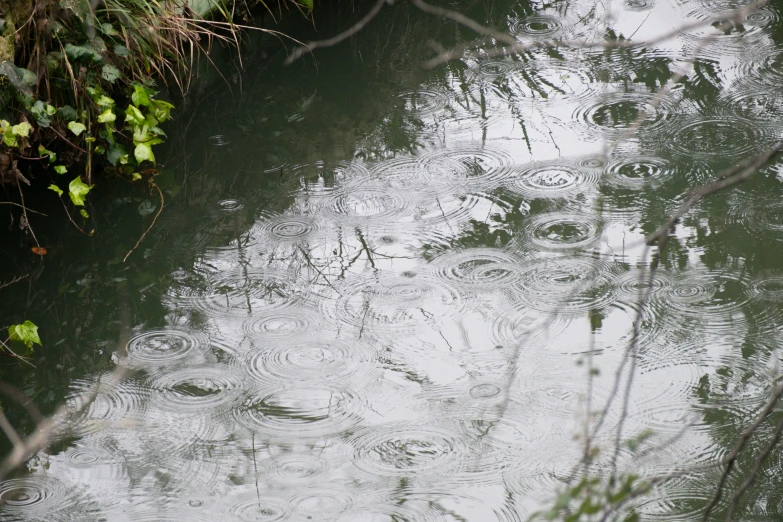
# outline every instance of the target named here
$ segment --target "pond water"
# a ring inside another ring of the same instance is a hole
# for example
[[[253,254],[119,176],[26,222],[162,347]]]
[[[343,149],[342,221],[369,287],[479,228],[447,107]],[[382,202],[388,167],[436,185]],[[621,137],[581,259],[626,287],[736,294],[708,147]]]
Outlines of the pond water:
[[[762,407],[777,376],[783,314],[783,163],[774,158],[747,182],[705,199],[677,224],[652,281],[643,279],[652,260],[643,243],[679,205],[688,189],[718,178],[726,167],[774,147],[783,130],[783,29],[779,4],[765,4],[740,23],[709,24],[742,4],[725,1],[615,0],[542,3],[479,2],[459,7],[465,14],[532,44],[553,38],[586,44],[629,37],[642,42],[671,32],[671,37],[642,48],[532,47],[519,56],[491,56],[495,45],[427,70],[419,65],[435,56],[430,39],[449,47],[473,37],[469,30],[405,4],[387,7],[355,38],[284,67],[286,48],[270,37],[250,36],[239,61],[217,51],[225,80],[205,81],[180,105],[157,183],[165,198],[164,210],[138,249],[122,262],[160,208],[158,193],[107,179],[96,188],[92,209],[96,237],[80,237],[55,203],[31,223],[50,252],[43,261],[28,254],[23,236],[1,251],[3,273],[28,277],[0,291],[3,321],[36,321],[44,343],[33,358],[34,368],[3,360],[2,379],[29,394],[46,414],[64,402],[81,411],[64,417],[59,441],[0,486],[2,520],[127,520],[518,521],[551,504],[557,492],[580,479],[586,424],[596,429],[591,477],[632,472],[647,477],[719,461]],[[632,503],[643,520],[700,520],[721,472],[707,466],[665,483]],[[777,449],[740,502],[743,519],[774,520],[783,515],[783,451]],[[348,27],[371,6],[359,3],[354,12],[344,6],[324,8],[315,29],[286,28],[303,39],[324,38]],[[750,442],[736,466],[745,473],[771,437],[779,416],[775,413]],[[11,399],[1,399],[10,419],[25,434],[34,423]],[[723,513],[741,478],[732,477],[715,513]],[[121,382],[111,377],[118,363],[135,371]],[[638,345],[631,344],[639,307]],[[623,367],[630,345],[638,357]],[[644,436],[638,447],[622,442]]]

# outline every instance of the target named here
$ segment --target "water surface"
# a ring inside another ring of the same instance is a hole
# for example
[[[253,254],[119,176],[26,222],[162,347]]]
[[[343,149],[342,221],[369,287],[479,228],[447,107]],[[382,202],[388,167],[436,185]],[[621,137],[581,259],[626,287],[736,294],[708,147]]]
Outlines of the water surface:
[[[714,180],[725,167],[773,147],[783,131],[780,7],[770,2],[733,28],[694,27],[643,49],[536,49],[519,56],[489,57],[480,51],[427,71],[418,65],[433,56],[428,39],[454,45],[456,27],[405,4],[388,8],[352,40],[283,68],[284,49],[272,39],[250,38],[241,62],[218,52],[226,80],[205,81],[181,106],[165,166],[156,181],[166,195],[165,207],[153,230],[125,264],[122,259],[150,222],[160,203],[155,193],[109,180],[98,186],[94,210],[97,236],[89,240],[51,220],[35,221],[52,254],[42,261],[23,255],[24,237],[3,250],[2,266],[29,279],[3,290],[2,314],[10,322],[29,317],[40,326],[44,343],[31,370],[9,361],[2,378],[30,394],[46,413],[65,400],[84,411],[67,419],[65,437],[0,486],[3,520],[299,520],[520,521],[546,505],[577,475],[586,421],[594,423],[612,392],[616,367],[625,357],[643,290],[650,291],[639,333],[638,357],[621,439],[653,432],[635,452],[624,445],[616,458],[617,470],[651,476],[722,458],[762,405],[778,369],[783,293],[783,175],[777,158],[742,186],[709,198],[678,223],[653,282],[639,281],[651,258],[644,255],[644,239],[678,206],[686,189]],[[723,15],[740,3],[627,0],[603,3],[478,3],[462,10],[524,42],[558,38],[589,43],[614,38],[652,39],[688,22]],[[670,481],[636,503],[643,520],[699,520],[720,473],[710,470]],[[776,450],[741,504],[747,518],[772,519],[781,515],[781,453]],[[591,474],[609,477],[623,394],[610,407],[594,444],[601,449]],[[360,15],[333,9],[305,39],[334,34]],[[2,400],[16,426],[28,433],[33,424],[16,405]],[[105,382],[118,363],[136,371],[122,382]],[[749,445],[757,453],[773,431],[770,423]],[[102,379],[108,386],[89,404],[82,397]],[[750,456],[737,465],[749,470]]]

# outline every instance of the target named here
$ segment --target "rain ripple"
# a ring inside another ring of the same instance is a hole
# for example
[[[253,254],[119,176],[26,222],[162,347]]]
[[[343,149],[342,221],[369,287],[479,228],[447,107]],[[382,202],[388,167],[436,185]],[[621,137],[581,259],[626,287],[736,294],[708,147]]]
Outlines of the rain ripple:
[[[242,390],[242,384],[240,379],[230,371],[213,365],[202,365],[189,367],[174,371],[168,371],[152,380],[150,387],[153,391],[152,399],[155,404],[163,409],[181,412],[201,412],[230,407],[237,399]]]
[[[79,505],[79,497],[78,490],[59,479],[52,476],[43,476],[33,475],[28,477],[6,480],[0,484],[0,503],[3,520],[14,521],[72,519],[74,509]],[[83,508],[78,511],[84,513]]]
[[[572,214],[558,213],[541,214],[533,217],[528,224],[525,236],[534,247],[545,250],[579,249],[589,247],[598,241],[601,237],[602,223],[598,217],[585,214]]]
[[[433,426],[426,426],[399,424],[390,425],[386,424],[362,430],[352,436],[350,441],[355,449],[353,464],[370,481],[383,481],[390,478],[408,476],[420,479],[426,474],[442,474],[458,465],[459,459],[467,454],[468,446],[456,432]]]
[[[428,275],[414,272],[406,272],[399,274],[380,272],[376,276],[355,278],[337,287],[340,294],[335,306],[326,301],[321,301],[323,313],[341,323],[345,323],[360,329],[377,330],[414,331],[417,327],[429,324],[431,326],[456,320],[467,311],[468,305],[462,293],[442,279],[437,279]]]
[[[441,185],[445,183],[458,183],[462,187],[478,184],[491,184],[501,181],[507,173],[506,167],[511,166],[514,162],[513,157],[507,152],[499,148],[477,144],[466,143],[457,145],[453,149],[440,150],[424,154],[420,157],[421,169],[431,173],[435,173],[435,180]]]
[[[287,383],[295,380],[299,382],[348,382],[350,378],[360,375],[363,381],[370,380],[376,367],[377,349],[366,342],[349,342],[338,339],[329,340],[309,336],[274,342],[257,347],[256,352],[251,355],[248,365],[250,376],[262,384],[274,385]]]
[[[582,257],[552,257],[529,263],[521,268],[521,278],[519,283],[505,291],[512,301],[522,301],[531,309],[547,312],[584,312],[603,308],[612,303],[615,298],[613,288],[615,279],[611,263],[600,260]]]
[[[461,287],[487,291],[506,286],[515,282],[519,279],[519,268],[524,260],[520,257],[494,248],[473,248],[464,250],[450,250],[434,258],[431,262],[437,276],[448,283]]]
[[[514,168],[508,178],[507,188],[529,198],[562,198],[586,192],[597,185],[601,175],[600,170],[582,167],[563,160],[536,163]]]
[[[150,330],[142,333],[132,338],[127,345],[128,362],[132,365],[136,363],[143,365],[162,365],[179,362],[183,360],[206,351],[210,345],[209,338],[202,332],[166,328],[164,329]]]
[[[366,407],[363,398],[353,391],[336,386],[330,386],[326,383],[313,383],[309,386],[305,383],[297,387],[279,386],[275,390],[259,391],[247,396],[242,404],[231,411],[240,424],[253,431],[283,440],[302,438],[315,438],[341,433],[357,425],[365,419],[364,414]]]

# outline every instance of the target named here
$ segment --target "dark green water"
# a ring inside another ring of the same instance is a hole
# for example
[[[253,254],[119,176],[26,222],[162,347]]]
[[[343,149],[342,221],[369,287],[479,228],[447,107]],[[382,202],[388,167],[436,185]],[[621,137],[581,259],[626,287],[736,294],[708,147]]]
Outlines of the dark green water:
[[[84,410],[64,420],[60,440],[0,486],[1,520],[203,520],[518,521],[550,503],[572,478],[583,451],[585,422],[595,425],[608,398],[615,396],[594,442],[601,451],[589,473],[607,480],[612,468],[649,477],[722,459],[763,405],[778,374],[783,314],[783,164],[777,157],[746,183],[706,199],[677,225],[648,293],[621,440],[652,430],[652,436],[633,452],[626,444],[613,457],[626,380],[614,395],[615,371],[625,357],[639,305],[640,272],[651,263],[643,242],[680,203],[687,189],[715,179],[724,168],[773,147],[783,131],[783,25],[778,4],[768,4],[723,33],[707,24],[642,49],[537,49],[512,58],[474,54],[428,71],[418,65],[433,56],[429,39],[447,46],[472,37],[470,32],[404,4],[388,8],[354,39],[283,68],[286,51],[271,38],[251,37],[243,50],[243,70],[229,54],[215,53],[227,82],[206,80],[180,105],[158,182],[166,204],[154,228],[125,264],[122,260],[158,211],[158,194],[106,179],[92,195],[95,238],[84,238],[70,226],[52,194],[41,194],[32,226],[50,253],[42,260],[28,253],[28,240],[13,227],[0,251],[1,273],[28,277],[0,291],[2,323],[34,320],[44,343],[33,358],[36,369],[2,360],[1,378],[26,392],[46,414],[65,401]],[[644,40],[739,7],[736,2],[626,0],[603,3],[454,3],[453,7],[524,42],[556,38],[590,43],[615,35]],[[644,520],[698,520],[714,491],[720,470],[707,469],[665,483],[633,504]],[[775,449],[740,503],[743,520],[776,520],[783,516],[783,450]],[[324,10],[317,31],[286,28],[304,39],[327,37],[346,27],[371,6],[360,5],[357,13]],[[737,464],[741,476],[770,439],[778,413],[762,426]],[[82,396],[119,364],[138,370],[122,383],[109,382],[89,405]],[[10,398],[1,402],[18,431],[29,434],[34,424]],[[591,382],[590,364],[601,371]]]

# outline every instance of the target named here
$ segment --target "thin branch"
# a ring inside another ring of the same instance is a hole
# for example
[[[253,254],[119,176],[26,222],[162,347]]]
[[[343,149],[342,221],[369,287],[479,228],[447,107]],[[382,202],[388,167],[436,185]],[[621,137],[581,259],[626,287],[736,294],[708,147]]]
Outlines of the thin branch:
[[[17,187],[19,191],[22,203],[22,207],[25,220],[25,224],[27,228],[30,232],[37,246],[40,248],[40,245],[35,235],[27,215],[27,210],[24,203],[24,198],[20,183],[17,183]]]
[[[4,201],[0,201],[0,204],[5,204],[15,206],[22,208],[26,208],[24,206],[14,202]],[[27,211],[29,212],[48,217],[48,215],[41,212],[35,211],[31,209],[28,208]]]
[[[7,287],[28,277],[31,274],[27,274],[25,275],[16,277],[10,281],[2,284],[0,284],[0,289]]]
[[[159,194],[161,202],[161,205],[152,222],[139,239],[135,245],[126,255],[123,260],[124,263],[130,255],[135,251],[146,236],[148,232],[152,229],[158,217],[162,211],[164,206],[164,197],[162,192],[158,185],[153,183],[153,185],[157,190]]]
[[[65,203],[62,198],[58,198],[61,202],[66,214],[70,221],[76,228],[78,230],[83,234],[89,237],[90,235],[77,225],[70,214]]]

